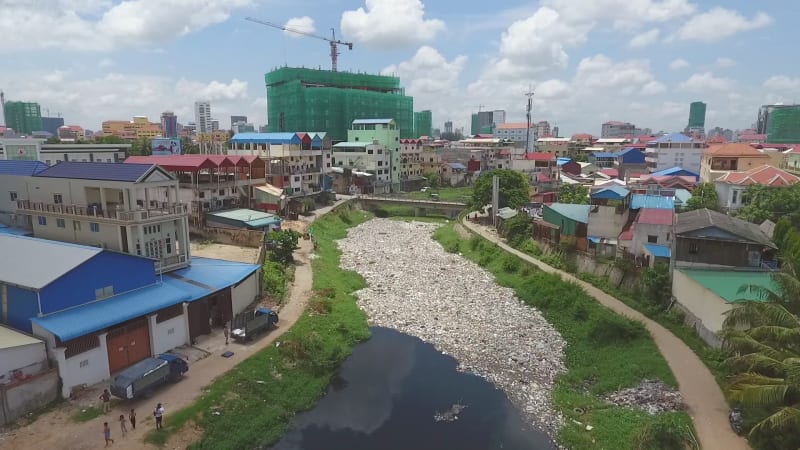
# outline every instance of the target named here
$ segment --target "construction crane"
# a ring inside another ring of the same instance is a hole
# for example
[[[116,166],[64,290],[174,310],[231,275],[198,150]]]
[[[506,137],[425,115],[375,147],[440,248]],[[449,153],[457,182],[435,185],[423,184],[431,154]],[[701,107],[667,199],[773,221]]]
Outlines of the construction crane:
[[[350,51],[353,47],[353,43],[337,40],[335,34],[335,30],[331,27],[331,38],[328,38],[311,33],[290,28],[280,25],[250,17],[246,17],[245,20],[275,28],[285,31],[318,39],[328,42],[330,46],[331,67],[333,72],[337,72],[337,62],[339,53],[337,45],[347,46]]]

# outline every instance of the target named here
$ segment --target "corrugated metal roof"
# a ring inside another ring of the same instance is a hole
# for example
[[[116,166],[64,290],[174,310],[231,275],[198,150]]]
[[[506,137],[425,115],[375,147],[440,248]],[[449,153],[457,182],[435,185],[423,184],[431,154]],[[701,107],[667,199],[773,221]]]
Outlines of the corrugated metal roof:
[[[4,326],[0,325],[0,349],[4,349],[34,344],[43,344],[43,341],[36,338]]]
[[[18,236],[28,236],[32,235],[32,231],[8,226],[0,223],[0,234],[4,234]]]
[[[595,158],[612,158],[616,157],[616,153],[614,152],[593,152],[595,153],[591,153],[591,156]]]
[[[35,175],[41,177],[111,181],[135,182],[140,180],[153,169],[153,164],[110,163],[94,162],[81,162],[63,161]]]
[[[675,223],[675,231],[676,235],[705,229],[715,227],[737,236],[743,240],[757,243],[774,248],[776,247],[761,229],[756,225],[746,221],[732,217],[728,215],[704,208],[678,214]]]
[[[692,269],[677,269],[691,278],[696,282],[726,301],[734,303],[744,300],[759,301],[767,301],[749,290],[741,293],[737,292],[742,285],[755,285],[765,287],[775,292],[780,292],[780,288],[775,282],[770,272],[760,271],[746,271],[714,270]]]
[[[671,256],[671,251],[670,247],[661,245],[653,244],[645,244],[646,249],[655,257],[659,257],[670,258]]]
[[[359,119],[353,120],[352,124],[387,124],[391,123],[395,119],[385,118],[383,119]]]
[[[356,147],[363,148],[370,144],[371,143],[363,142],[351,142],[347,141],[349,142],[341,142],[334,145],[333,148],[352,147]]]
[[[28,237],[0,234],[0,248],[6,257],[0,258],[0,281],[32,290],[39,290],[100,253],[103,249],[92,247]]]
[[[674,211],[671,209],[642,208],[637,219],[637,223],[643,224],[660,225],[672,225],[674,218]]]
[[[622,200],[630,194],[629,190],[620,186],[609,186],[596,191],[590,195],[593,198],[605,199]]]
[[[464,164],[456,162],[452,162],[454,163],[447,163],[447,166],[451,168],[452,169],[461,170],[465,170],[468,168]]]
[[[285,132],[277,133],[279,132],[269,133],[247,132],[243,133],[237,133],[230,139],[231,143],[250,143],[273,144],[289,144],[293,143],[298,144],[301,142],[301,138],[295,133]]]
[[[192,258],[191,266],[166,274],[169,276],[176,276],[182,279],[197,282],[214,288],[218,290],[237,283],[241,281],[260,268],[260,265],[215,259],[194,257]]]
[[[649,208],[664,209],[674,209],[674,198],[654,195],[640,194],[635,194],[632,196],[631,209]]]
[[[680,167],[671,167],[673,168],[666,169],[652,173],[651,175],[656,176],[692,176],[696,178],[694,179],[699,179],[699,174]]]
[[[571,204],[563,203],[553,203],[549,205],[544,205],[557,213],[565,217],[580,223],[588,223],[589,212],[590,210],[590,205]]]
[[[692,138],[683,134],[679,133],[670,133],[661,136],[654,140],[655,142],[662,143],[674,142],[679,143],[684,143],[693,142]]]
[[[261,211],[243,208],[242,208],[240,209],[236,209],[212,212],[207,213],[208,216],[212,216],[230,219],[231,220],[235,220],[247,223],[247,222],[267,218],[274,218],[276,215]]]
[[[28,161],[6,160],[0,160],[0,175],[32,176],[48,168],[47,165],[39,161]]]

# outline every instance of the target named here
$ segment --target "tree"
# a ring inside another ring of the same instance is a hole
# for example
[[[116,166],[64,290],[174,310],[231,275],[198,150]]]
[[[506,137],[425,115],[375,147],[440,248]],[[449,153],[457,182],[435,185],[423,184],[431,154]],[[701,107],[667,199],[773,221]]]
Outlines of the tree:
[[[147,156],[152,154],[151,144],[151,140],[147,138],[140,138],[133,141],[131,147],[130,154],[134,156]]]
[[[282,264],[287,265],[293,262],[293,251],[298,248],[300,234],[293,230],[283,230],[281,231],[273,231],[268,234],[267,239],[267,244],[271,251],[269,256],[271,260]]]
[[[738,212],[737,217],[756,223],[761,223],[767,219],[777,222],[783,218],[787,219],[795,226],[800,226],[800,183],[787,187],[772,187],[761,185],[750,185],[743,194],[742,200],[745,205]]]
[[[670,275],[669,265],[664,263],[657,263],[654,267],[646,269],[642,277],[642,281],[646,297],[650,300],[664,307],[668,306],[671,299],[671,289],[672,285]]]
[[[185,137],[181,137],[181,146],[183,154],[200,154],[199,146],[195,143],[188,137],[184,136]]]
[[[517,208],[526,204],[530,201],[530,186],[526,177],[521,173],[506,169],[495,169],[482,174],[475,183],[472,199],[472,207],[478,209],[482,208],[486,205],[491,203],[492,197],[492,180],[494,176],[499,176],[499,208],[506,207]]]
[[[441,179],[440,175],[434,172],[425,172],[423,175],[426,179],[429,187],[434,188],[439,188],[440,186]]]
[[[51,138],[47,138],[45,142],[47,144],[60,144],[61,142],[61,140],[57,137],[49,137]]]
[[[688,211],[705,208],[717,211],[720,209],[718,196],[713,183],[700,183],[692,193],[692,197],[688,201],[685,209]]]
[[[516,247],[521,244],[527,239],[531,238],[533,229],[532,220],[528,214],[520,213],[509,219],[504,221],[501,232],[510,245]]]
[[[107,135],[109,136],[104,136],[96,138],[95,140],[97,143],[108,144],[123,144],[127,142],[119,136],[111,135]]]
[[[560,203],[581,204],[589,204],[589,187],[579,184],[564,184],[559,188],[558,195],[558,200]]]

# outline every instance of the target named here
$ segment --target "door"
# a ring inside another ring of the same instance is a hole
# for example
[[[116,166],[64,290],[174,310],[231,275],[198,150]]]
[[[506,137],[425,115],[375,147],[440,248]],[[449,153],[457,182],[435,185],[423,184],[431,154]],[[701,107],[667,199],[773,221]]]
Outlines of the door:
[[[109,361],[109,367],[110,373],[114,373],[142,360],[151,356],[151,350],[149,330],[146,318],[142,318],[124,324],[109,331],[106,338]]]
[[[201,299],[188,304],[189,330],[191,342],[194,344],[196,337],[210,333],[209,310],[207,299]]]

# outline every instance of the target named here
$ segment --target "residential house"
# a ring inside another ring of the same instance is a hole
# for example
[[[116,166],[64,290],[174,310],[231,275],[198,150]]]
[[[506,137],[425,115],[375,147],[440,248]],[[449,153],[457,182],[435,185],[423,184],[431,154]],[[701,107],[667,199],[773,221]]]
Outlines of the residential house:
[[[569,155],[569,146],[570,140],[569,138],[547,137],[541,137],[536,142],[536,152],[540,152],[553,154],[557,157],[564,157]]]
[[[695,172],[677,166],[651,173],[650,175],[655,176],[684,176],[693,177],[696,182],[699,181],[700,177],[699,171]]]
[[[721,207],[733,212],[745,205],[745,192],[748,186],[759,185],[777,188],[789,186],[795,184],[800,181],[799,177],[785,171],[769,165],[762,165],[746,171],[728,172],[717,178],[714,182],[715,189],[717,193]]]
[[[400,191],[406,191],[418,189],[424,180],[422,164],[423,154],[423,144],[427,141],[420,139],[400,139],[400,162],[399,175],[401,187]]]
[[[30,217],[25,215],[19,215],[16,213],[17,207],[17,200],[25,197],[28,184],[28,179],[32,176],[48,168],[47,164],[37,161],[0,160],[0,223],[16,227],[31,228]]]
[[[761,151],[748,144],[740,143],[727,143],[729,144],[713,145],[705,149],[700,171],[700,178],[702,182],[712,182],[726,173],[736,171],[746,171],[765,164],[770,164],[772,159],[769,154]]]
[[[647,166],[650,172],[659,172],[674,167],[682,167],[695,172],[699,172],[701,165],[705,143],[680,133],[671,133],[658,137],[657,139],[647,142],[645,152]]]
[[[632,226],[633,234],[632,245],[629,251],[638,258],[644,255],[645,266],[652,266],[659,261],[669,263],[674,232],[674,211],[670,209],[644,208],[640,209]]]
[[[534,221],[534,236],[538,239],[551,242],[556,244],[565,238],[569,238],[574,239],[578,250],[585,251],[588,249],[587,229],[588,229],[590,205],[584,205],[560,203],[553,203],[548,205],[544,205],[542,209],[542,221]]]
[[[590,195],[590,207],[588,221],[588,231],[589,249],[600,255],[615,255],[617,251],[618,237],[628,223],[630,211],[630,204],[631,198],[629,189],[619,186],[611,186],[595,190]]]
[[[369,180],[370,184],[360,187],[360,193],[391,192],[392,156],[384,146],[377,143],[355,142],[342,142],[333,146],[332,161],[333,167],[370,174]]]
[[[593,164],[600,169],[613,168],[616,161],[616,152],[597,151],[599,152],[594,152],[589,155],[588,161]]]
[[[207,212],[206,224],[210,227],[236,229],[242,229],[269,232],[272,231],[280,231],[281,227],[281,219],[276,215],[261,211],[241,208],[223,211]]]
[[[467,181],[467,166],[458,162],[442,163],[441,180],[442,184],[453,186],[457,186],[464,185]]]
[[[618,177],[621,179],[626,179],[632,176],[647,172],[647,166],[645,162],[645,154],[638,149],[632,147],[628,147],[616,153],[615,154],[614,168],[618,170]]]
[[[793,173],[797,173],[800,174],[800,144],[795,146],[791,147],[783,152],[785,160],[785,169]]]
[[[558,168],[561,173],[567,173],[578,177],[582,175],[582,165],[571,158],[560,157],[562,158],[557,158],[557,164]]]

